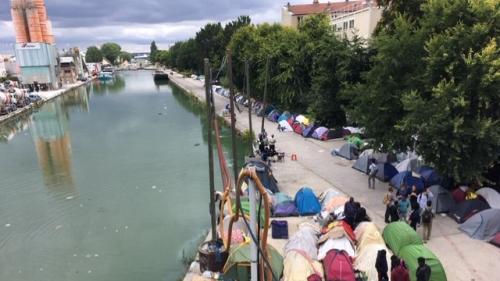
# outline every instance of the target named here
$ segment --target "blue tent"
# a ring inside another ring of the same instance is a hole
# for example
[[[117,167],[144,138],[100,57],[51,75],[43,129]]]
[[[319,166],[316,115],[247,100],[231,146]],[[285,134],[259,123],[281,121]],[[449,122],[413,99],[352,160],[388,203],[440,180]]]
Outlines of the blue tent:
[[[312,137],[312,135],[317,127],[313,124],[311,124],[311,125],[305,128],[302,133],[303,137],[308,138]]]
[[[422,166],[418,171],[419,175],[420,174],[424,181],[426,187],[428,187],[434,185],[439,185],[441,181],[441,177],[439,175],[433,168],[426,166]]]
[[[267,119],[273,122],[277,122],[278,118],[281,116],[281,112],[280,114],[279,110],[276,109],[274,110],[270,113],[268,114]]]
[[[422,192],[424,188],[424,183],[423,179],[418,177],[414,177],[410,171],[405,171],[399,173],[393,177],[390,181],[391,185],[398,189],[399,191],[403,184],[407,186],[407,191],[411,193],[412,186],[416,186],[418,192]]]
[[[321,210],[321,205],[311,188],[307,187],[302,187],[297,193],[294,200],[298,211],[300,215],[313,215],[319,213]]]
[[[285,111],[285,113],[284,111],[278,119],[278,122],[285,121],[287,121],[291,116],[291,114],[287,111]]]
[[[397,169],[395,167],[388,163],[380,163],[377,165],[378,171],[376,175],[376,178],[382,181],[386,182],[388,181],[398,173]]]

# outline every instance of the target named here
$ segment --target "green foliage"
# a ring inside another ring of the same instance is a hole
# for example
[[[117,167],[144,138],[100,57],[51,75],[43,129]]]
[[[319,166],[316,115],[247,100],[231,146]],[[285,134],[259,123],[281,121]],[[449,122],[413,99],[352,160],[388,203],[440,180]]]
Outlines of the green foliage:
[[[255,135],[253,131],[251,133],[249,129],[245,130],[244,130],[242,134],[242,139],[246,142],[252,142],[256,140]]]
[[[104,57],[112,64],[116,64],[119,57],[121,53],[121,46],[115,43],[106,43],[102,45],[101,50],[103,57]]]
[[[103,56],[100,49],[99,48],[95,46],[90,46],[92,47],[88,47],[86,53],[85,58],[86,62],[91,63],[99,63],[102,61],[103,57]]]
[[[129,52],[122,51],[120,54],[120,58],[121,62],[126,62],[124,61],[130,62],[132,59],[132,54],[128,53]]]
[[[442,174],[451,176],[457,181],[472,181],[481,179],[481,174],[498,159],[500,144],[500,58],[498,30],[500,25],[499,3],[494,1],[444,0],[440,1],[428,1],[420,6],[419,19],[405,14],[397,16],[390,25],[381,28],[373,43],[378,52],[372,61],[373,67],[365,76],[366,81],[350,88],[350,97],[355,100],[349,112],[365,129],[369,137],[373,137],[376,143],[386,149],[399,149],[414,148],[430,164],[436,167]]]
[[[150,47],[150,61],[153,63],[155,63],[159,61],[158,53],[158,49],[155,41],[152,41]]]

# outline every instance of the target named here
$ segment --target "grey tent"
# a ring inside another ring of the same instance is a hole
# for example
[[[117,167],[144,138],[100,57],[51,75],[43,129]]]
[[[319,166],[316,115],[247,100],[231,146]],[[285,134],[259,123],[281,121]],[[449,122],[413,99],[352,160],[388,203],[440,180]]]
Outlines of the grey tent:
[[[370,162],[371,159],[369,155],[361,155],[356,161],[352,167],[353,168],[366,174],[368,174],[368,169]]]
[[[439,185],[434,185],[429,188],[430,190],[434,196],[432,202],[432,208],[435,213],[446,213],[453,209],[454,208],[456,203],[455,202],[450,192],[441,186]]]
[[[358,157],[367,156],[372,159],[375,159],[377,163],[389,163],[396,162],[397,160],[396,156],[392,153],[386,153],[375,151],[373,150],[375,149],[367,149],[362,152]]]
[[[332,150],[331,154],[335,156],[339,156],[345,158],[349,160],[357,159],[358,155],[358,149],[355,145],[350,143],[346,143],[338,150],[336,149]]]
[[[471,237],[475,239],[484,240],[489,240],[493,238],[500,230],[500,209],[487,209],[476,214],[469,218],[469,219],[459,226],[459,229],[467,234]]]
[[[500,193],[493,189],[488,187],[484,187],[484,188],[479,189],[476,193],[481,196],[487,201],[491,208],[493,208],[500,209]]]

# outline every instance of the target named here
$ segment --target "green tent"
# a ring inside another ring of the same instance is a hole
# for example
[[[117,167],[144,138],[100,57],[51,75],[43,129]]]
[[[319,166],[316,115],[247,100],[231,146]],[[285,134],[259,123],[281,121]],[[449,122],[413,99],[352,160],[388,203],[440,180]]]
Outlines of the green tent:
[[[241,198],[241,206],[243,210],[243,212],[249,219],[250,215],[250,206],[248,198]],[[262,229],[264,227],[265,217],[265,213],[264,206],[261,207],[260,218],[260,225]],[[234,214],[236,211],[236,202],[234,202],[232,206],[232,210]],[[258,203],[256,206],[256,212],[258,212]]]
[[[383,233],[383,238],[388,247],[397,255],[399,256],[402,248],[409,245],[422,245],[423,243],[421,238],[407,223],[403,222],[394,222],[389,224],[384,228]]]
[[[230,250],[229,256],[223,270],[224,274],[224,280],[250,281],[250,243],[243,243],[239,245],[233,245]],[[281,277],[283,270],[283,258],[272,246],[268,245],[268,250],[270,257],[269,261],[271,265],[274,276],[279,279]],[[265,280],[268,281],[273,281],[271,280]]]
[[[447,281],[446,275],[443,267],[441,263],[437,257],[428,249],[422,245],[410,245],[403,247],[400,251],[399,256],[404,260],[410,272],[410,277],[412,281],[416,281],[416,270],[418,267],[418,263],[417,259],[420,257],[424,257],[427,265],[431,268],[431,276],[430,280],[435,281]]]
[[[351,136],[346,137],[347,142],[355,145],[359,148],[361,148],[363,146],[364,142],[362,139],[355,135],[351,135]]]

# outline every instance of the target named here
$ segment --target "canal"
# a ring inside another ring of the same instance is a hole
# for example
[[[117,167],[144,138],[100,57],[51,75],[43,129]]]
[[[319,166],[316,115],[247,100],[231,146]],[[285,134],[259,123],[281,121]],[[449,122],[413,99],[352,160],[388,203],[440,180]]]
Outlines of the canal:
[[[152,73],[147,71],[120,72],[114,80],[106,83],[98,82],[75,90],[46,104],[37,111],[7,124],[0,125],[0,280],[25,281],[100,280],[104,281],[177,280],[184,274],[184,260],[195,252],[195,248],[209,226],[208,203],[207,139],[204,133],[206,122],[203,108],[175,87],[166,84],[158,85],[153,82]],[[222,139],[230,166],[230,132],[226,127],[222,132]],[[241,139],[238,143],[241,155],[247,152]],[[220,183],[218,169],[215,178]]]

